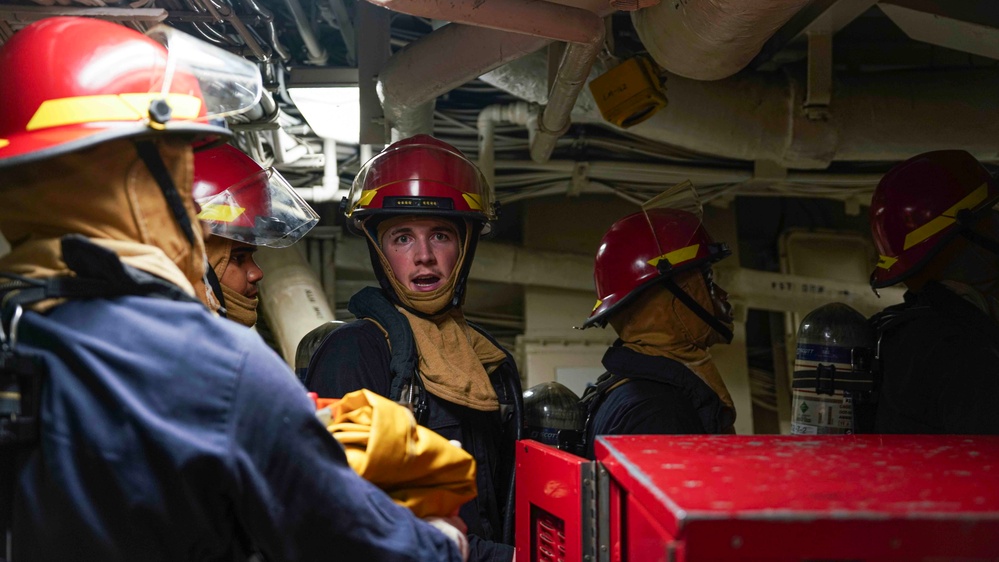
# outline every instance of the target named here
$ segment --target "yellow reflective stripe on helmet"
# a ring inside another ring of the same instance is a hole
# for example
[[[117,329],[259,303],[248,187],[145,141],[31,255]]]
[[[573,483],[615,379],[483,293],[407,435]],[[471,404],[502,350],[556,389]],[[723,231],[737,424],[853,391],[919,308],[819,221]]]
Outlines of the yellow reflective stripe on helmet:
[[[464,193],[462,195],[469,207],[474,210],[482,210],[483,208],[482,199],[480,195]]]
[[[245,208],[223,204],[207,204],[202,207],[202,211],[198,214],[198,218],[202,220],[208,220],[229,223],[233,221],[245,212]]]
[[[596,303],[591,311],[591,312],[596,310],[603,302],[600,298],[596,302]]]
[[[361,206],[365,206],[371,203],[377,192],[377,189],[370,190],[363,190],[359,199],[352,209],[355,209]]]
[[[135,121],[148,118],[148,109],[151,102],[156,99],[164,99],[163,95],[156,93],[128,94],[85,96],[47,100],[42,103],[27,125],[26,130],[35,130],[74,124],[108,121]],[[191,120],[199,117],[202,101],[198,97],[185,94],[168,94],[165,99],[172,109],[171,118],[176,119]]]
[[[957,213],[962,210],[972,208],[986,199],[988,190],[987,184],[983,183],[960,201],[937,217],[907,234],[905,238],[903,250],[906,250],[930,237],[953,224]]]
[[[10,141],[9,141],[5,139],[0,139],[0,148],[3,148],[10,144]]]
[[[695,244],[662,255],[652,259],[647,262],[651,266],[656,267],[660,261],[666,260],[669,264],[676,264],[684,262],[694,258],[697,254],[699,248],[699,244]]]
[[[891,257],[888,256],[880,255],[876,267],[884,269],[890,269],[899,259]]]

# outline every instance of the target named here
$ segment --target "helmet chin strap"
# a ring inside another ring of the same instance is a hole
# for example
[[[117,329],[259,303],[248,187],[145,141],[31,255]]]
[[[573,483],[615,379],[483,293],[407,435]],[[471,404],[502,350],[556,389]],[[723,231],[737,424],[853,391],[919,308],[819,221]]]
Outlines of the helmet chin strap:
[[[134,142],[138,154],[145,164],[150,173],[159,186],[177,222],[188,241],[195,246],[195,237],[193,227],[182,201],[180,194],[175,185],[172,177],[166,167],[158,150],[153,142],[148,140]]]
[[[734,335],[732,331],[688,294],[679,287],[671,277],[666,277],[662,280],[664,286],[678,299],[693,312],[724,338],[726,343],[730,343]]]
[[[225,300],[220,281],[216,273],[206,258],[205,277],[206,284],[211,290],[219,304],[219,308],[217,311],[220,317],[227,318],[227,312]]]
[[[192,247],[196,246],[194,229],[183,203],[181,196],[155,144],[150,140],[134,141],[137,152],[153,178],[159,186],[174,217]],[[205,257],[205,269],[202,276],[203,282],[210,288],[216,296],[221,306],[217,312],[223,317],[227,316],[219,280]]]

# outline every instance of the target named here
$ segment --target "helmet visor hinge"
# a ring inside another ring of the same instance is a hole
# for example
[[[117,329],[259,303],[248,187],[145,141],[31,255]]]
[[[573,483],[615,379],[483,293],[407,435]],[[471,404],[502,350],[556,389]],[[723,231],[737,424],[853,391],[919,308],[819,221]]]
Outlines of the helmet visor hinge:
[[[165,125],[172,117],[172,109],[168,102],[164,99],[155,99],[150,102],[148,112],[151,122],[160,125]]]

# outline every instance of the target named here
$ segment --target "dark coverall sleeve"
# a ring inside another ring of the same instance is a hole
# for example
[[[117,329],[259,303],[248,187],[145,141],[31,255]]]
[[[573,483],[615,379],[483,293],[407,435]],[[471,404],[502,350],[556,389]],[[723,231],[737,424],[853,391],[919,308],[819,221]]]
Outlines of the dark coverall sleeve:
[[[461,561],[457,546],[441,533],[396,504],[380,490],[357,475],[348,465],[343,449],[316,418],[313,407],[304,390],[287,366],[269,350],[251,346],[247,351],[235,400],[234,417],[230,425],[233,439],[232,462],[242,488],[236,513],[251,542],[270,560],[287,560],[445,561]]]

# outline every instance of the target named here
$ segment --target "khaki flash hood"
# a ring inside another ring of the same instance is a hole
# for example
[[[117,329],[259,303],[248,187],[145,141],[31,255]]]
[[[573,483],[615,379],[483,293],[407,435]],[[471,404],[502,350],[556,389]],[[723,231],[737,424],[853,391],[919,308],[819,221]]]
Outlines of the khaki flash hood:
[[[655,285],[646,290],[634,301],[610,317],[608,321],[618,334],[625,347],[646,355],[667,357],[685,365],[707,384],[719,397],[723,404],[735,413],[734,404],[708,350],[709,346],[726,341],[721,335],[692,311],[663,286]],[[709,312],[714,311],[714,306],[701,270],[693,270],[676,275],[675,281],[679,287]]]
[[[193,248],[177,223],[158,184],[152,177],[129,140],[104,143],[76,152],[7,169],[0,195],[0,229],[13,250],[0,260],[0,270],[41,278],[71,274],[61,256],[60,238],[68,234],[79,234],[112,251],[126,264],[171,282],[189,294],[195,295],[194,283],[202,283],[205,259],[203,240],[197,236]],[[181,193],[189,192],[193,176],[193,157],[188,139],[161,137],[154,141],[166,167]],[[193,225],[198,224],[192,197],[182,196],[183,205]],[[53,306],[54,300],[37,305],[41,310]]]
[[[221,281],[228,266],[233,247],[233,240],[211,234],[205,241],[205,245],[208,263],[215,273],[220,285],[225,302],[226,318],[245,326],[251,327],[257,323],[257,309],[259,301],[257,297],[249,298],[231,289]],[[202,283],[200,287],[196,285],[198,292],[198,298],[211,310],[218,310],[219,306],[213,291]],[[204,292],[200,288],[204,286]]]

